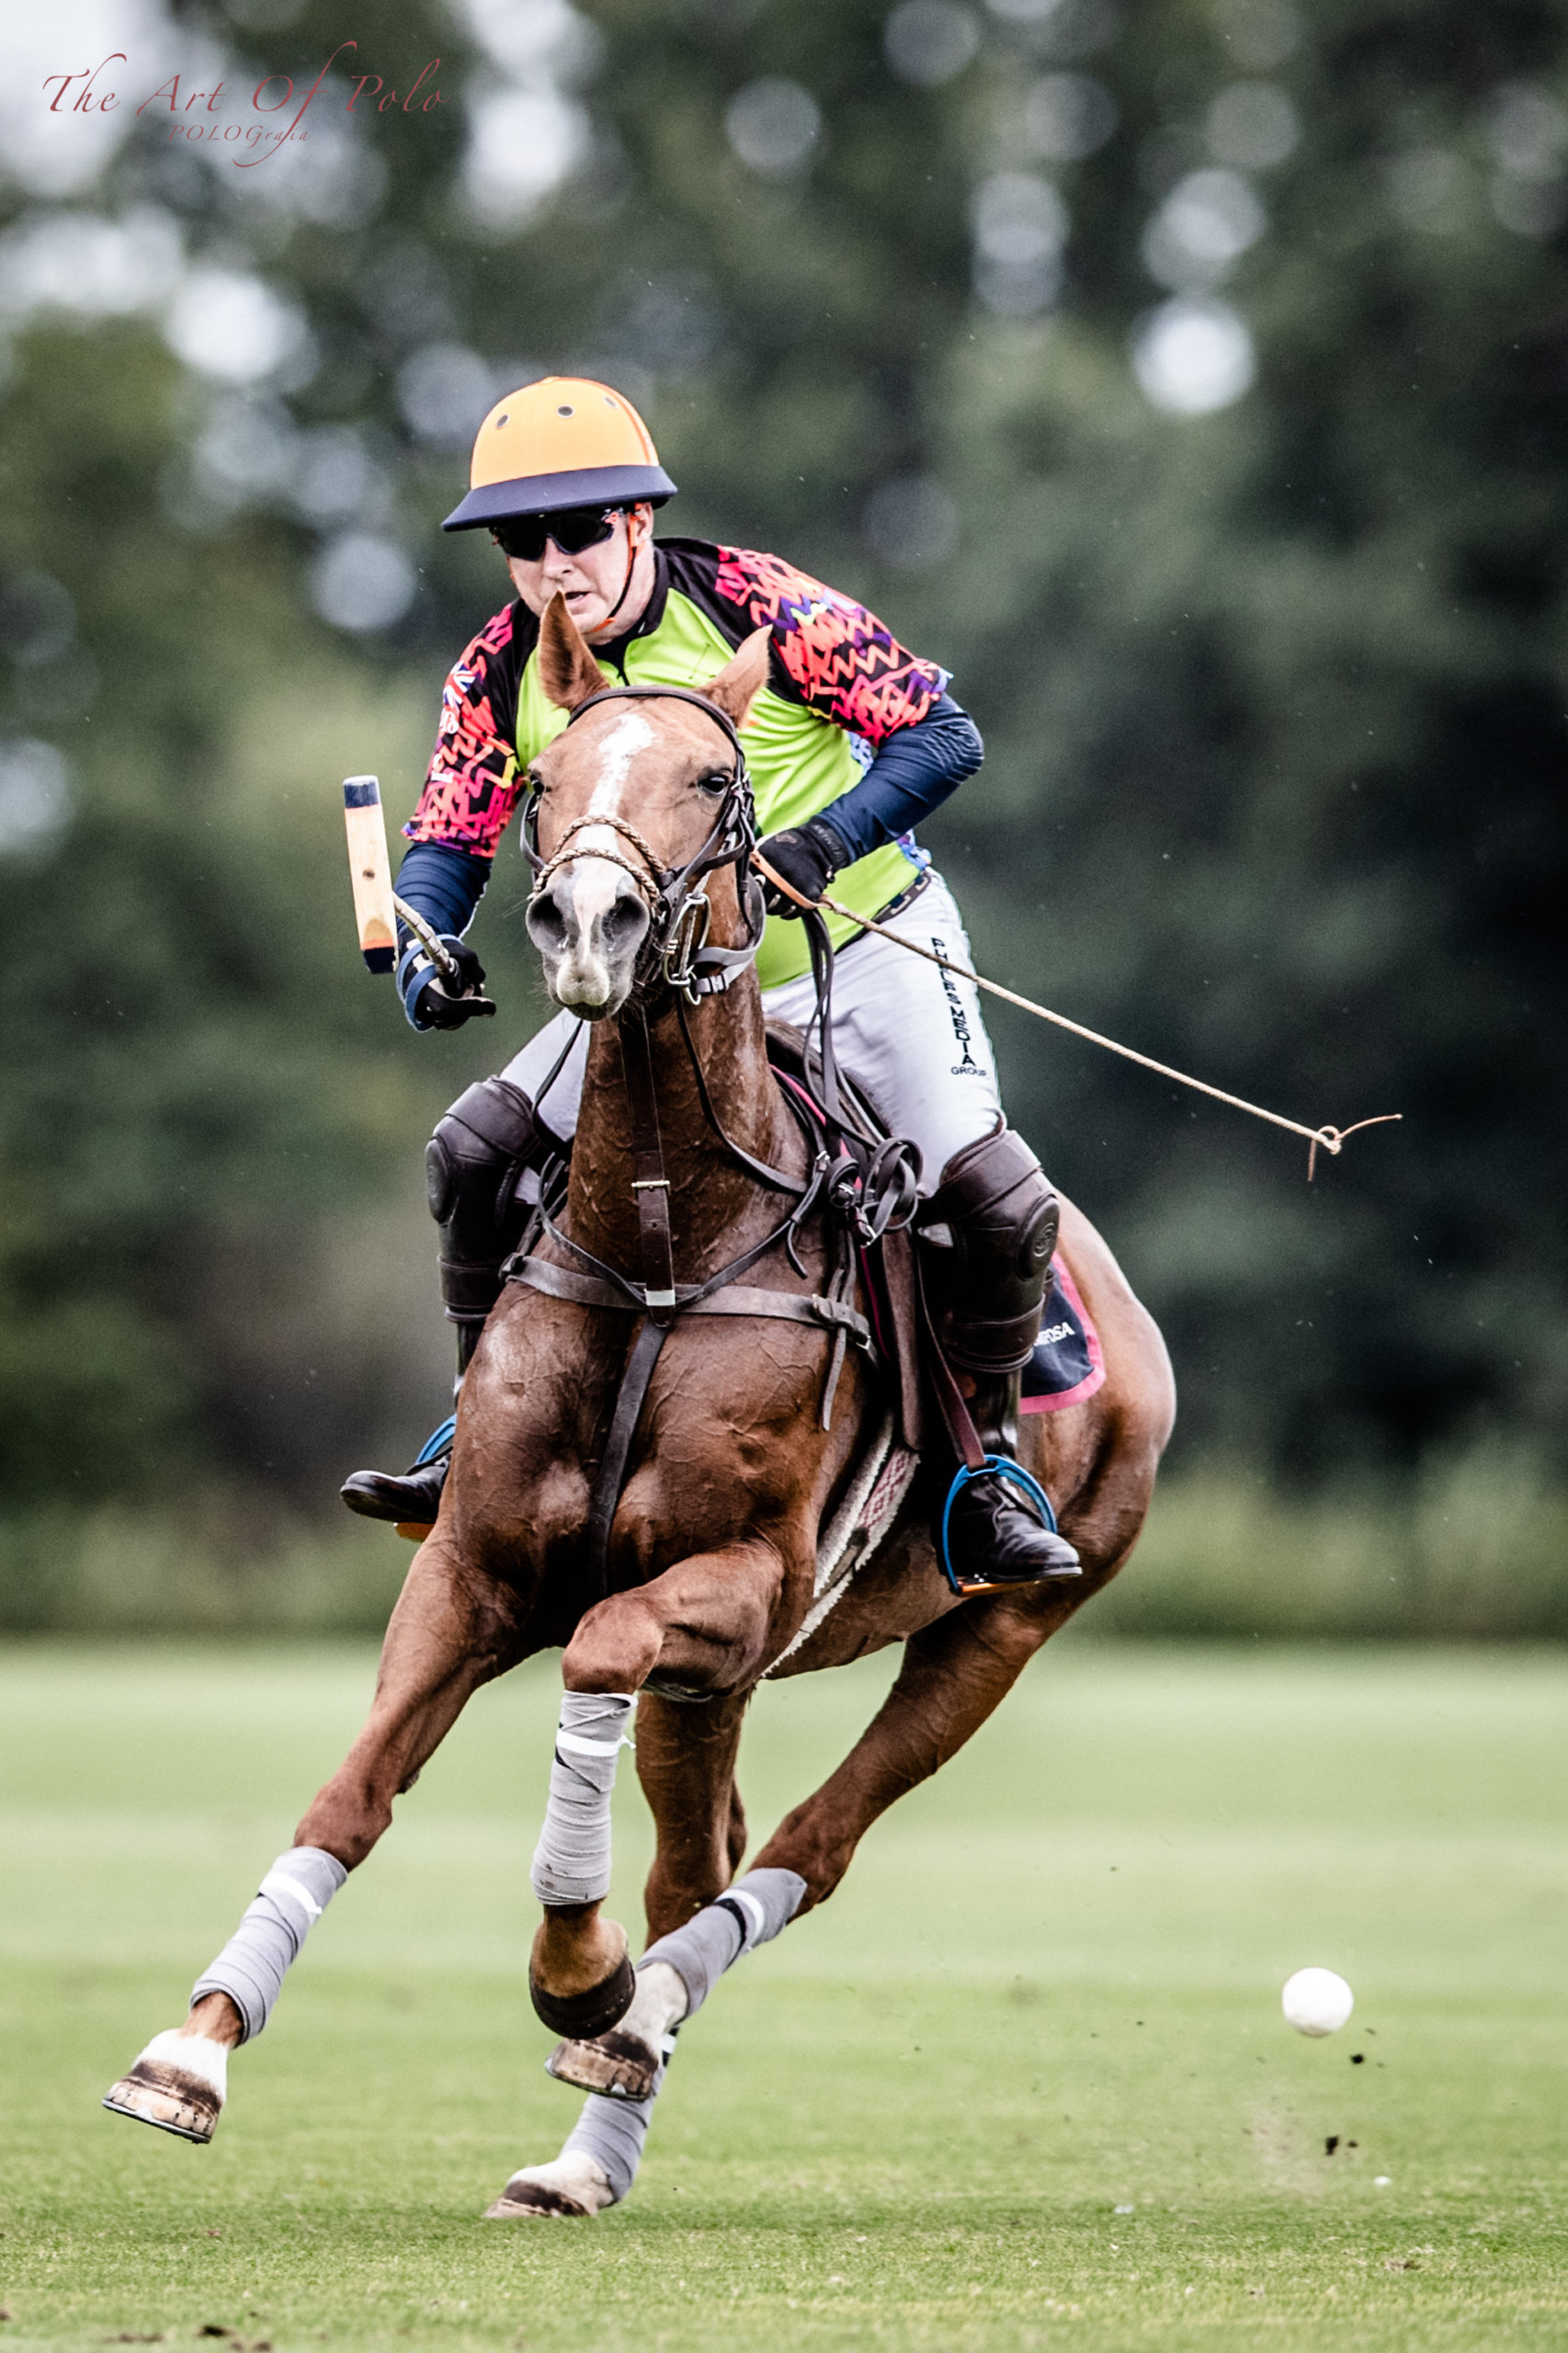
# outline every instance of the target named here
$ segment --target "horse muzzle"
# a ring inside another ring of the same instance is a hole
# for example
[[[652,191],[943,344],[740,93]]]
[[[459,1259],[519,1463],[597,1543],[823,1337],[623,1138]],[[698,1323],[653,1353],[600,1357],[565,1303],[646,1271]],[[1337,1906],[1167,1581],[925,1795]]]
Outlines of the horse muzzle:
[[[617,863],[585,853],[561,868],[528,904],[525,926],[541,957],[546,987],[556,1003],[580,1017],[595,1021],[619,1013],[632,991],[638,957],[650,928],[650,909],[628,873]]]

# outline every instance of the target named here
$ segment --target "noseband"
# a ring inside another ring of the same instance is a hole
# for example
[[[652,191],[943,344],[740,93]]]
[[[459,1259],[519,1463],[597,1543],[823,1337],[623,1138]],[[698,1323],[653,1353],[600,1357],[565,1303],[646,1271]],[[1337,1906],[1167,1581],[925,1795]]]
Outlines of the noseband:
[[[523,848],[536,877],[528,905],[536,904],[560,869],[578,856],[590,855],[617,865],[631,878],[647,910],[651,924],[633,969],[632,995],[641,998],[656,980],[690,1002],[724,991],[757,954],[766,917],[762,884],[748,870],[757,835],[753,790],[739,733],[727,714],[707,697],[689,689],[654,685],[625,685],[604,688],[577,705],[567,720],[568,728],[598,704],[619,699],[675,699],[692,704],[719,727],[733,749],[734,764],[711,828],[700,848],[683,868],[666,868],[637,828],[612,815],[584,815],[569,824],[551,858],[543,859],[537,849],[540,794],[533,793],[523,819]],[[702,884],[710,874],[733,865],[748,933],[743,946],[729,949],[707,945],[712,905]],[[575,836],[590,826],[604,826],[630,845],[639,864],[612,847],[585,852],[572,847]]]

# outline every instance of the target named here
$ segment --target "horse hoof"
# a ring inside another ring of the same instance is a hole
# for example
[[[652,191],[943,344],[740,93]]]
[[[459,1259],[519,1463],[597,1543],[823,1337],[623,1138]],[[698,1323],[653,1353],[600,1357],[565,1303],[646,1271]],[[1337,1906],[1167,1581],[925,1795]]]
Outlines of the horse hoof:
[[[483,2220],[536,2219],[589,2220],[612,2201],[608,2177],[594,2160],[575,2154],[542,2166],[522,2170],[510,2178],[500,2197],[486,2210]]]
[[[595,2040],[566,2040],[559,2043],[545,2063],[547,2074],[575,2088],[629,2101],[643,2101],[653,2097],[662,2055],[637,2035],[611,2029]]]
[[[103,2097],[103,2108],[201,2145],[211,2140],[224,2101],[227,2047],[203,2037],[169,2030],[154,2038],[128,2072]]]
[[[624,1952],[615,1970],[597,1984],[576,1995],[554,1996],[540,1984],[530,1966],[529,1991],[534,2009],[543,2024],[569,2041],[589,2040],[617,2025],[631,2006],[636,1991],[635,1974],[629,1952]]]

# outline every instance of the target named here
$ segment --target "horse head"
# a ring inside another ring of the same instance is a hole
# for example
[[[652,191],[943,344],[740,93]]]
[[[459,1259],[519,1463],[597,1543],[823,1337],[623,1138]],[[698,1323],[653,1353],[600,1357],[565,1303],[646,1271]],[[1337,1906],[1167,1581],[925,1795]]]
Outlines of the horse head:
[[[539,655],[541,682],[553,703],[569,712],[568,725],[531,764],[526,835],[538,880],[525,917],[551,995],[563,1007],[590,1021],[615,1016],[654,973],[679,985],[699,953],[719,972],[729,950],[733,968],[761,935],[757,886],[744,872],[755,832],[750,790],[736,734],[767,676],[768,631],[760,628],[714,677],[694,690],[626,688],[603,674],[558,594],[541,619]]]

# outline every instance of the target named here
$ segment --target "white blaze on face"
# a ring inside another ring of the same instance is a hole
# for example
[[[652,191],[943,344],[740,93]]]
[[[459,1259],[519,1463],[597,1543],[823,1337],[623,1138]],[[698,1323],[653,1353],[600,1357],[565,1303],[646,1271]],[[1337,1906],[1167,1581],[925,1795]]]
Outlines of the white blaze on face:
[[[567,942],[555,986],[563,1002],[602,1005],[611,994],[611,975],[594,944],[597,922],[611,908],[621,888],[627,846],[611,826],[595,827],[591,821],[597,816],[620,816],[631,767],[637,755],[653,744],[655,733],[640,712],[627,709],[606,735],[600,749],[600,772],[585,815],[587,821],[574,838],[574,855],[563,873]]]

